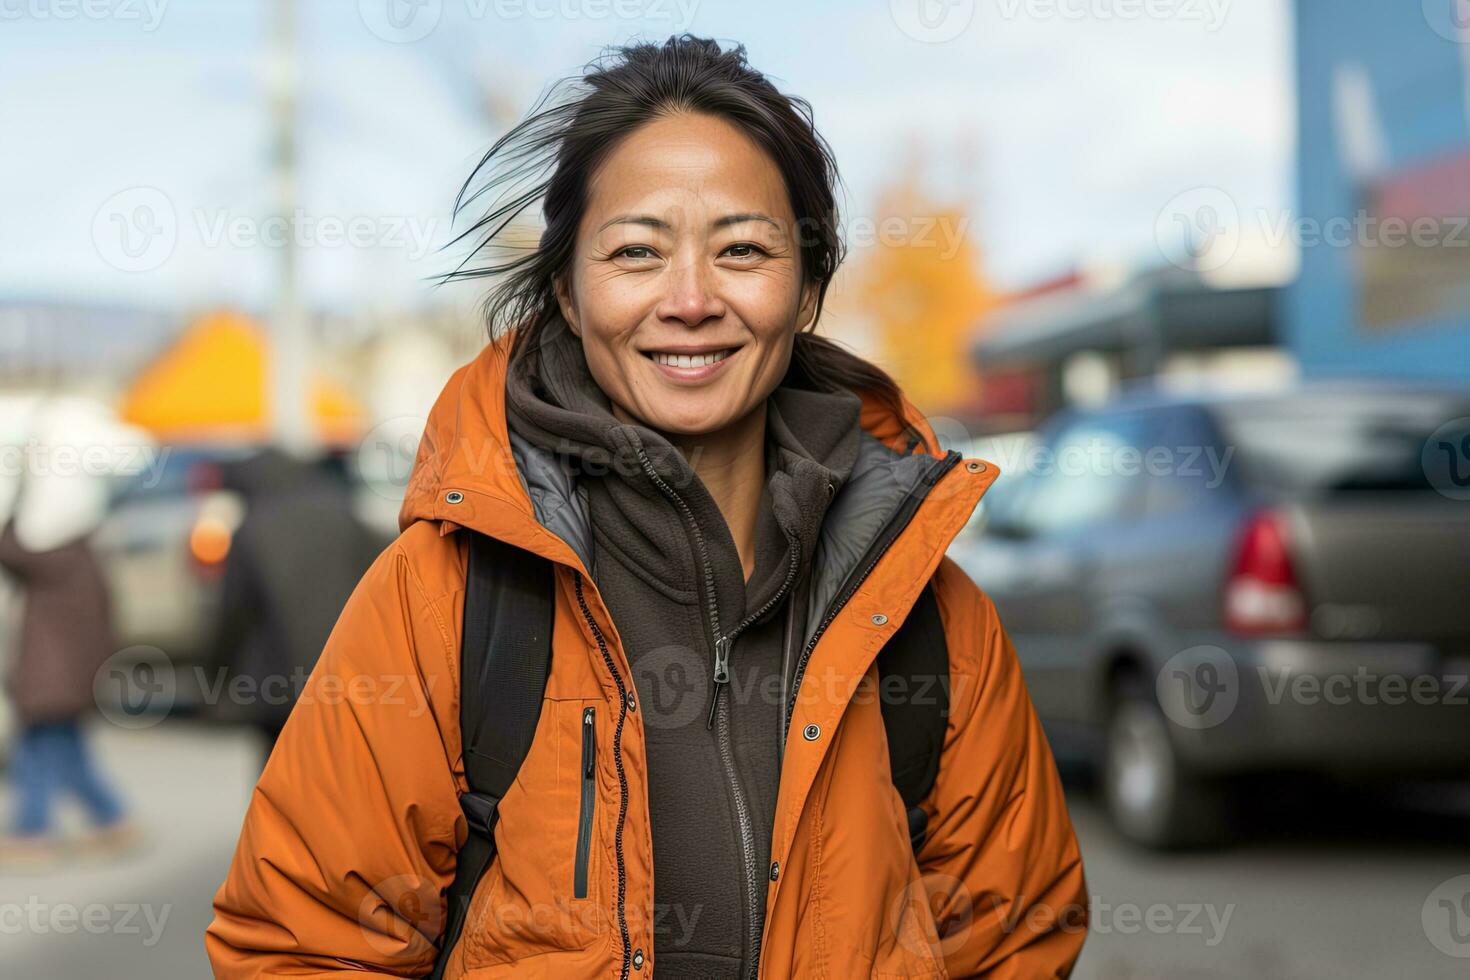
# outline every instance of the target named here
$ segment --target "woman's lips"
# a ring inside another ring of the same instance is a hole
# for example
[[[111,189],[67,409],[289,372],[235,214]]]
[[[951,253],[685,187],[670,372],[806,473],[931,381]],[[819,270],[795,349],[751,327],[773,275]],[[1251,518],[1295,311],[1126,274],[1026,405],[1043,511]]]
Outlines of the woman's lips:
[[[665,377],[679,383],[701,383],[718,374],[741,348],[736,347],[696,354],[681,354],[669,352],[648,351],[644,354]]]

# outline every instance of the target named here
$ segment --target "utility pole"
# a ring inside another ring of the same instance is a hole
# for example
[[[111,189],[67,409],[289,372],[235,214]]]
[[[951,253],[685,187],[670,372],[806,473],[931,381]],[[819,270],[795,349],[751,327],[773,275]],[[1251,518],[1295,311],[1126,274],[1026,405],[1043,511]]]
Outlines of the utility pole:
[[[296,137],[297,67],[296,0],[275,0],[272,38],[267,67],[273,129],[272,160],[276,209],[283,236],[279,246],[278,291],[272,317],[268,354],[266,405],[272,439],[282,449],[299,454],[309,453],[315,446],[316,435],[308,403],[311,352],[306,317],[301,304],[295,219],[297,203],[297,141]]]

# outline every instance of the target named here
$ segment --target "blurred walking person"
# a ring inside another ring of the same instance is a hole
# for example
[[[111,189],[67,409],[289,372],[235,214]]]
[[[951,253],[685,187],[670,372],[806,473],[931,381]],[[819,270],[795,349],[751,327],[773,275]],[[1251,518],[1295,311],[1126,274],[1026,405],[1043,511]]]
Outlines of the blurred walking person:
[[[222,485],[242,496],[247,512],[233,537],[225,565],[222,598],[213,651],[216,664],[230,673],[230,682],[220,687],[228,699],[216,712],[222,720],[242,722],[259,731],[267,757],[347,599],[379,550],[371,533],[354,514],[346,481],[330,474],[319,464],[297,459],[278,449],[267,448],[247,459],[225,466]]]
[[[8,505],[0,509],[0,566],[22,595],[22,612],[5,684],[19,725],[12,758],[14,813],[10,827],[0,843],[0,866],[41,865],[61,857],[72,843],[101,852],[118,852],[138,842],[140,835],[127,816],[125,804],[94,762],[82,722],[95,706],[93,677],[116,649],[110,591],[89,539],[105,514],[107,494],[101,474],[68,470],[38,449],[102,445],[92,406],[61,400],[36,408],[26,450],[41,465],[28,467],[5,487]],[[81,840],[67,841],[59,835],[54,805],[69,796],[81,802],[93,827]]]

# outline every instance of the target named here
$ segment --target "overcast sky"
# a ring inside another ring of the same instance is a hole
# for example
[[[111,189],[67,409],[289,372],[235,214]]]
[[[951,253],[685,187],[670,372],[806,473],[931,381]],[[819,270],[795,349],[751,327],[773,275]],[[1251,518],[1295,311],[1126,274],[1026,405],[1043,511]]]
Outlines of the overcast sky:
[[[455,191],[497,131],[493,113],[520,115],[552,79],[573,72],[607,44],[687,30],[745,43],[752,62],[783,89],[808,98],[843,171],[849,225],[871,218],[875,193],[922,157],[924,182],[936,196],[970,209],[991,276],[1004,286],[1021,286],[1082,261],[1158,262],[1155,228],[1169,201],[1197,188],[1222,188],[1242,209],[1289,207],[1294,126],[1288,0],[741,0],[301,0],[299,21],[301,254],[306,297],[315,306],[388,309],[422,304],[426,278],[451,266],[449,213]],[[278,261],[261,218],[272,213],[269,44],[272,4],[264,0],[0,0],[0,297],[113,301],[184,308],[224,301],[263,306],[277,281]]]

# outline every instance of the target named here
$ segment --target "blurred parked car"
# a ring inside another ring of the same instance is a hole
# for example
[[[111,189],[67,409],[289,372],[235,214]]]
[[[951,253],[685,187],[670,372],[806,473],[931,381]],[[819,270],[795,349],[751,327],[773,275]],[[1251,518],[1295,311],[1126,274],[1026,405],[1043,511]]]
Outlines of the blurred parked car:
[[[218,614],[221,573],[233,533],[243,516],[243,505],[236,495],[221,489],[222,465],[249,455],[249,448],[175,445],[161,447],[157,466],[137,475],[120,488],[106,519],[94,536],[94,544],[112,588],[114,613],[119,647],[132,653],[128,661],[157,661],[159,650],[172,667],[177,688],[164,710],[198,706],[212,628]]]
[[[1361,777],[1460,774],[1470,769],[1470,635],[1470,502],[1470,392],[1341,385],[1305,385],[1285,394],[1190,397],[1135,393],[1101,410],[1063,414],[1040,431],[1024,474],[994,488],[979,526],[950,551],[994,599],[1017,648],[1034,701],[1059,755],[1083,754],[1098,763],[1106,806],[1122,834],[1152,847],[1208,842],[1220,838],[1248,773],[1303,771]]]
[[[256,451],[250,446],[176,445],[163,448],[159,468],[139,474],[121,489],[93,541],[112,587],[119,643],[124,648],[138,647],[138,659],[156,659],[149,649],[161,650],[172,666],[177,687],[170,707],[180,710],[198,706],[204,696],[199,683],[216,683],[210,672],[219,665],[208,663],[215,625],[220,612],[221,578],[233,537],[244,516],[244,503],[237,494],[223,488],[223,466],[249,457]],[[317,464],[334,478],[348,482],[359,516],[378,496],[360,483],[354,468],[339,454],[328,454]],[[376,507],[368,524],[381,551],[396,535],[396,527],[385,526]]]

